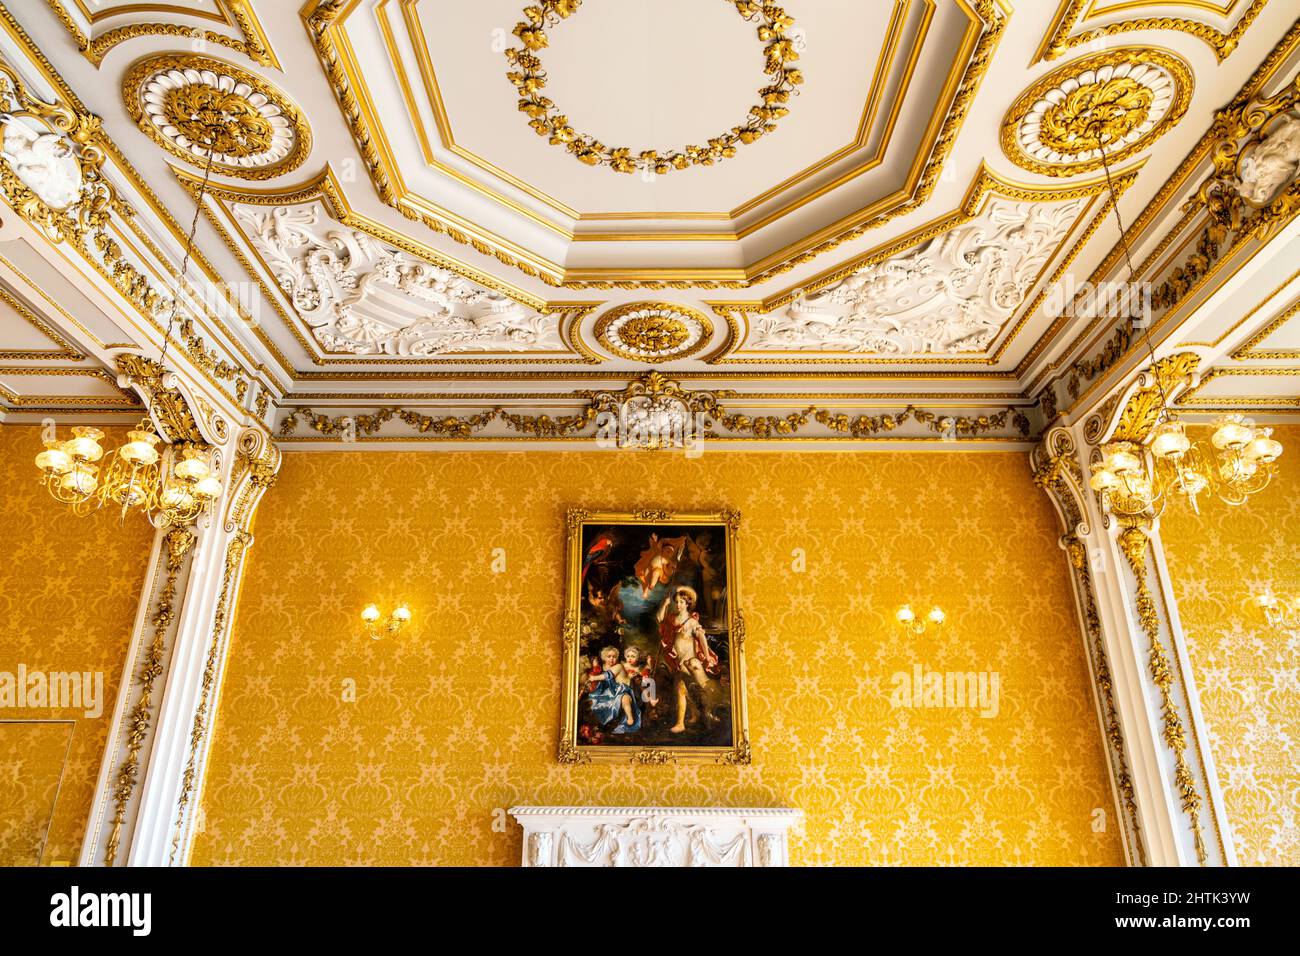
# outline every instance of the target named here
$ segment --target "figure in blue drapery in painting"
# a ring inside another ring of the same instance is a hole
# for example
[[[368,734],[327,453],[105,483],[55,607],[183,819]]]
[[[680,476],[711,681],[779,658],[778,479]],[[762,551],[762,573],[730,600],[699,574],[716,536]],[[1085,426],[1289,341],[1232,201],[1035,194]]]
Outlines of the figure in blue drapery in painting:
[[[588,698],[592,715],[601,726],[609,728],[613,734],[635,733],[641,729],[641,706],[632,686],[632,676],[620,660],[619,649],[607,645],[600,653],[602,668],[599,675],[593,675],[594,686],[589,682]]]

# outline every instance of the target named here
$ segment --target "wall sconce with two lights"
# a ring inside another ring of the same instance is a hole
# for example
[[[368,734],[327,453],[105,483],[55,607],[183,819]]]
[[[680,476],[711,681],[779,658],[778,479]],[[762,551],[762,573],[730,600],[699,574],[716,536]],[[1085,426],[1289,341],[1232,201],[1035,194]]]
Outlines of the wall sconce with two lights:
[[[947,615],[938,605],[933,606],[924,618],[920,618],[909,604],[904,604],[896,611],[895,618],[899,626],[904,630],[918,635],[925,633],[927,629],[932,628],[937,631],[943,628],[947,621]]]
[[[368,634],[373,640],[378,640],[387,635],[396,635],[404,626],[410,622],[412,616],[408,607],[404,604],[398,605],[391,613],[385,622],[380,623],[381,613],[376,604],[368,604],[361,612],[361,618]]]

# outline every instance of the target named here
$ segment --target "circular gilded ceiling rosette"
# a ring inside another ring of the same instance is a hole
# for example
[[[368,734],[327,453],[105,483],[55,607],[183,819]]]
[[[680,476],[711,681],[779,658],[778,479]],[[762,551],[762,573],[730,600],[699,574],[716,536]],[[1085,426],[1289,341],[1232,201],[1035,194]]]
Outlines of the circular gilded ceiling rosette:
[[[260,77],[223,61],[190,54],[164,54],[146,57],[132,65],[123,81],[122,93],[128,111],[144,133],[169,152],[198,167],[205,167],[210,139],[213,150],[213,170],[244,179],[268,179],[300,166],[311,147],[310,129],[300,110],[285,94]]]
[[[1182,117],[1190,100],[1194,81],[1188,64],[1176,55],[1157,49],[1125,47],[1081,57],[1053,70],[1020,95],[1002,123],[1001,145],[1008,158],[1024,169],[1051,176],[1067,176],[1101,168],[1104,150],[1106,162],[1118,162],[1150,145]]]
[[[594,333],[600,345],[613,355],[636,361],[651,363],[685,358],[696,353],[708,343],[713,333],[713,326],[710,320],[700,312],[683,306],[659,302],[636,302],[619,306],[603,314],[596,322]]]

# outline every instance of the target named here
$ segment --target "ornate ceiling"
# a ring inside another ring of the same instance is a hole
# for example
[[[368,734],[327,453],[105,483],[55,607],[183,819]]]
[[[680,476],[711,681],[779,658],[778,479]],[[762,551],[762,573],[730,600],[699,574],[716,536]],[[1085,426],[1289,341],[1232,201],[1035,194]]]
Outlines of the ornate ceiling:
[[[56,112],[33,111],[12,89],[3,130],[7,171],[55,210],[102,177],[114,190],[107,221],[54,247],[48,222],[0,207],[0,403],[10,409],[128,406],[110,371],[116,349],[156,350],[165,300],[205,167],[204,117],[227,116],[206,192],[180,350],[214,388],[277,426],[297,406],[334,419],[401,407],[471,414],[517,405],[578,415],[592,389],[619,391],[653,370],[729,401],[750,420],[836,407],[862,416],[914,407],[964,420],[1003,414],[1007,427],[982,433],[1015,443],[1070,409],[1143,360],[1144,327],[1084,303],[1080,290],[1125,276],[1103,172],[1113,173],[1137,268],[1156,289],[1153,345],[1199,353],[1203,380],[1182,398],[1187,407],[1296,408],[1300,349],[1293,187],[1300,154],[1300,115],[1293,96],[1300,46],[1293,7],[1280,0],[1073,0],[1017,5],[996,0],[787,0],[781,5],[735,0],[433,2],[429,0],[193,0],[185,2],[34,0],[1,5],[0,54],[18,87]],[[1207,239],[1220,206],[1195,198],[1230,140],[1233,201],[1251,212]],[[1280,103],[1255,130],[1251,103]],[[933,433],[909,413],[899,436]],[[49,118],[64,106],[81,138]]]

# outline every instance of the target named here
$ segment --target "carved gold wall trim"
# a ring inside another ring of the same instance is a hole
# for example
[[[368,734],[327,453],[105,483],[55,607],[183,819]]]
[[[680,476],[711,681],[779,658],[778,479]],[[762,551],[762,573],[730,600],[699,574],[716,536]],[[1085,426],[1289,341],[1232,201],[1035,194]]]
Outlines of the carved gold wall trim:
[[[1004,30],[1010,12],[1000,0],[973,0],[973,10],[985,27],[976,40],[969,60],[947,103],[935,109],[946,117],[937,132],[924,170],[912,178],[911,197],[880,214],[864,218],[850,216],[743,269],[714,270],[666,269],[574,270],[534,257],[524,257],[501,238],[484,234],[472,235],[463,224],[454,224],[424,203],[411,202],[404,185],[394,181],[371,128],[375,123],[349,71],[356,72],[340,39],[335,21],[349,6],[339,0],[313,0],[302,12],[323,67],[380,198],[402,214],[549,285],[572,289],[629,289],[743,288],[762,283],[919,207],[929,199]]]
[[[188,15],[204,19],[215,19],[239,31],[240,36],[232,36],[195,26],[191,27],[171,22],[154,22],[132,23],[110,29],[97,36],[88,36],[67,10],[63,0],[45,0],[74,39],[79,49],[93,65],[99,67],[108,53],[119,44],[142,37],[157,36],[182,37],[226,47],[244,55],[259,65],[280,69],[280,64],[274,53],[249,0],[215,0],[218,12],[215,16],[180,4],[136,4],[119,11]],[[120,12],[112,10],[90,15],[91,23]]]
[[[197,538],[190,527],[174,527],[164,537],[162,558],[166,568],[166,575],[152,618],[153,638],[137,671],[140,688],[136,701],[127,718],[127,749],[112,791],[115,805],[113,820],[104,853],[104,865],[111,867],[115,865],[128,806],[137,784],[140,766],[140,754],[152,717],[154,683],[162,673],[167,638],[178,610],[175,606],[177,581],[185,559]]]
[[[1103,25],[1075,34],[1071,34],[1087,13],[1090,0],[1066,0],[1044,38],[1033,62],[1055,59],[1078,47],[1103,42],[1108,38],[1127,32],[1162,30],[1182,32],[1195,37],[1208,45],[1214,52],[1219,62],[1225,60],[1236,48],[1240,40],[1264,8],[1266,0],[1252,0],[1231,29],[1225,32],[1212,25],[1185,17],[1159,16],[1129,19]]]
[[[217,674],[223,663],[236,609],[240,583],[248,549],[254,543],[251,529],[254,512],[265,492],[275,484],[281,459],[279,451],[258,430],[249,430],[241,435],[237,444],[236,463],[230,484],[231,491],[224,523],[233,533],[227,545],[220,587],[210,630],[210,640],[189,739],[189,753],[178,798],[170,857],[171,864],[177,863],[189,801],[198,795],[201,788],[199,755],[210,730],[210,712],[214,704],[218,682]]]
[[[1084,513],[1084,476],[1073,439],[1065,429],[1052,429],[1030,455],[1035,484],[1044,490],[1053,504],[1064,529],[1060,542],[1071,567],[1077,606],[1082,619],[1085,650],[1091,663],[1102,734],[1108,745],[1109,762],[1116,800],[1127,819],[1124,835],[1129,861],[1139,866],[1148,865],[1143,834],[1139,820],[1132,775],[1127,758],[1127,749],[1113,693],[1113,680],[1103,639],[1094,583],[1087,558],[1087,547],[1081,535],[1088,533],[1088,525]]]
[[[1159,360],[1138,379],[1139,387],[1129,396],[1107,441],[1126,441],[1142,444],[1160,419],[1166,395],[1173,401],[1179,392],[1187,386],[1199,367],[1199,356],[1193,353],[1181,353]]]
[[[1174,755],[1174,784],[1192,831],[1197,861],[1203,866],[1208,860],[1200,816],[1203,801],[1186,758],[1187,745],[1184,727],[1172,690],[1174,679],[1169,660],[1160,636],[1160,625],[1155,603],[1147,578],[1146,555],[1149,541],[1147,525],[1134,524],[1125,528],[1119,535],[1119,545],[1133,573],[1137,588],[1136,607],[1140,624],[1149,641],[1149,668],[1152,680],[1160,694],[1164,741]]]

